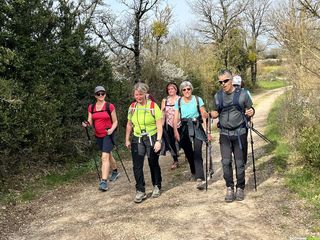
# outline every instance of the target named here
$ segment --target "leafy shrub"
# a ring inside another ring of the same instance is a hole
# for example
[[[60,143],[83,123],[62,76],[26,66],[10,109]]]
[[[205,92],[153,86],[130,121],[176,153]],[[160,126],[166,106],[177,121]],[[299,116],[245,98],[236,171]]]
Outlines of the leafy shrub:
[[[309,127],[305,127],[302,129],[298,139],[298,150],[303,156],[308,163],[312,166],[316,167],[320,167],[320,125],[316,125]]]

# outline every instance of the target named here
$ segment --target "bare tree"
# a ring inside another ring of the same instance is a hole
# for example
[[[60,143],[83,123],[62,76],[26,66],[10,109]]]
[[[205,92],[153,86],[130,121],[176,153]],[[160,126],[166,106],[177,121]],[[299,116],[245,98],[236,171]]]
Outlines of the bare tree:
[[[199,31],[207,42],[212,43],[218,47],[221,51],[218,57],[223,60],[224,67],[228,67],[229,51],[230,44],[232,40],[232,30],[240,27],[240,15],[245,9],[247,5],[247,0],[241,0],[237,1],[229,0],[196,0],[190,3],[191,7],[195,13],[199,16],[200,20],[199,26],[195,30]]]
[[[169,25],[171,24],[173,15],[172,14],[172,10],[168,5],[163,9],[161,10],[157,8],[156,11],[156,21],[153,22],[152,27],[152,35],[155,39],[156,43],[156,45],[155,62],[157,63],[158,62],[160,46],[162,40],[168,35],[169,31]]]
[[[120,55],[123,51],[128,52],[133,54],[134,63],[134,67],[133,78],[134,82],[140,81],[141,73],[141,61],[140,57],[141,53],[141,25],[144,19],[148,16],[145,15],[156,6],[161,0],[119,0],[126,8],[126,12],[122,13],[121,20],[110,11],[103,14],[99,19],[100,27],[96,27],[95,31],[102,41],[107,44],[111,51],[116,54]]]
[[[304,9],[308,11],[311,15],[319,19],[320,19],[320,4],[319,0],[299,0],[299,2]]]
[[[249,53],[250,51],[249,57],[251,73],[251,80],[253,85],[257,84],[256,83],[257,75],[257,58],[258,52],[257,45],[258,37],[267,32],[268,31],[267,24],[267,17],[266,15],[270,7],[271,0],[249,0],[249,3],[244,12],[245,20],[247,26],[248,26],[250,32],[249,49]]]

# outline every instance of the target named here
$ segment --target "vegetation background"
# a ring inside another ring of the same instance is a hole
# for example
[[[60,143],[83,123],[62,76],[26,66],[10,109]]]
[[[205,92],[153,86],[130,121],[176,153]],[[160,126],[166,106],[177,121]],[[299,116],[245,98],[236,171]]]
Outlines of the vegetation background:
[[[93,100],[93,90],[96,85],[105,85],[110,101],[115,103],[120,123],[118,141],[122,143],[127,108],[132,98],[131,90],[134,82],[141,81],[150,84],[150,92],[159,103],[165,95],[165,85],[170,81],[180,82],[189,79],[195,87],[195,94],[202,96],[210,110],[212,95],[217,91],[216,72],[223,67],[232,69],[234,73],[241,74],[247,87],[255,91],[261,87],[268,89],[290,84],[292,88],[283,99],[270,122],[269,136],[275,141],[279,155],[279,168],[288,178],[288,186],[310,200],[320,209],[320,182],[319,178],[320,156],[320,108],[319,85],[320,51],[319,40],[320,6],[318,0],[289,0],[280,2],[268,0],[221,0],[193,0],[189,2],[197,21],[187,30],[171,32],[171,27],[174,17],[171,4],[161,0],[118,0],[124,7],[122,14],[116,15],[104,0],[5,0],[0,3],[0,199],[5,203],[14,203],[31,199],[39,193],[29,189],[40,189],[72,179],[94,168],[87,160],[93,156],[88,147],[85,133],[80,124],[86,117],[87,107]]]

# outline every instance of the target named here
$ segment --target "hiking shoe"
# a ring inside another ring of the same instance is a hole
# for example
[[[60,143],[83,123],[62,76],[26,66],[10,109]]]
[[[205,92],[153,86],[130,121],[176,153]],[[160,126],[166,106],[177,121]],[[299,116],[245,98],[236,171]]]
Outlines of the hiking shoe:
[[[197,179],[197,184],[196,188],[199,190],[204,190],[206,186],[206,182],[200,179]]]
[[[112,173],[110,177],[109,178],[110,181],[114,181],[117,180],[120,175],[120,173],[118,172],[112,171]]]
[[[244,200],[244,190],[240,188],[237,188],[236,191],[236,199],[237,201],[241,201]]]
[[[105,180],[101,180],[99,184],[99,190],[103,191],[107,191],[108,190],[108,186],[106,181]]]
[[[174,161],[171,167],[171,170],[174,170],[179,167],[179,162],[178,161]]]
[[[146,200],[147,196],[145,192],[138,191],[137,190],[136,195],[134,199],[135,204],[136,203],[141,203],[145,198]]]
[[[230,187],[227,187],[227,192],[225,197],[225,201],[227,202],[231,202],[235,199],[234,194],[234,189]]]
[[[160,190],[158,186],[156,184],[153,189],[152,196],[154,198],[156,198],[160,196]]]

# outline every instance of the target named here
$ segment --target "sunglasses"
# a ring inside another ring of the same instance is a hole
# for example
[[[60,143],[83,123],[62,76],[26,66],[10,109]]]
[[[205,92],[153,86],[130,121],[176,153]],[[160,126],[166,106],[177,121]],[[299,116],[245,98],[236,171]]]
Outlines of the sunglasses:
[[[226,79],[218,82],[222,85],[224,82],[224,84],[230,81],[230,79]]]
[[[98,92],[94,95],[99,96],[104,96],[105,94],[105,92]]]
[[[192,90],[190,89],[192,88],[186,88],[182,90],[183,92],[188,91]]]

